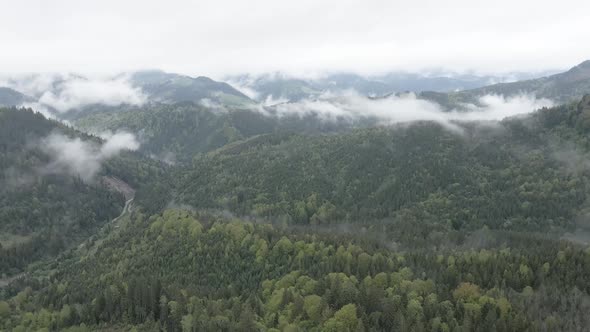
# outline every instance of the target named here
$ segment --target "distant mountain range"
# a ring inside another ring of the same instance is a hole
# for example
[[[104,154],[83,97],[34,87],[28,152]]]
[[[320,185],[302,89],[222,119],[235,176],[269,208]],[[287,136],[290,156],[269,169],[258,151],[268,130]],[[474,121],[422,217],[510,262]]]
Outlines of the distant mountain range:
[[[228,77],[227,81],[243,91],[248,92],[251,98],[261,101],[273,102],[290,101],[296,101],[307,98],[313,98],[325,92],[336,92],[346,90],[353,90],[368,96],[379,96],[394,93],[411,91],[415,92],[430,91],[445,93],[460,90],[477,88],[500,82],[514,81],[539,77],[554,72],[544,72],[537,75],[530,73],[515,73],[507,75],[456,75],[442,74],[438,75],[396,72],[377,76],[363,76],[351,73],[338,73],[315,79],[305,79],[295,78],[279,73],[256,76],[245,75]]]
[[[448,93],[426,92],[421,92],[420,97],[435,101],[450,108],[454,107],[461,103],[477,103],[477,99],[481,96],[492,94],[501,95],[508,97],[516,95],[525,94],[534,95],[538,98],[547,98],[559,103],[564,103],[574,101],[581,98],[585,94],[590,92],[590,60],[587,60],[565,72],[535,79],[526,80],[509,83],[500,83],[479,88]]]
[[[57,117],[62,117],[65,111],[55,109],[61,105],[68,110],[80,111],[102,105],[115,106],[125,104],[137,105],[139,100],[143,102],[170,104],[187,102],[200,104],[208,108],[244,108],[262,105],[266,106],[299,101],[305,99],[314,100],[326,93],[338,93],[351,90],[370,97],[378,97],[411,91],[416,93],[419,98],[435,101],[447,109],[460,108],[463,103],[478,103],[479,97],[490,94],[509,96],[524,94],[534,95],[538,98],[547,98],[559,103],[576,100],[590,91],[590,59],[565,72],[538,78],[529,73],[518,73],[500,76],[456,75],[431,75],[408,73],[391,73],[383,75],[366,77],[355,74],[340,73],[314,79],[293,78],[279,73],[256,76],[246,75],[227,77],[227,82],[216,81],[207,77],[193,77],[155,70],[124,73],[101,82],[108,85],[111,81],[126,85],[131,93],[138,92],[141,98],[121,98],[114,103],[104,91],[99,91],[98,96],[77,96],[72,93],[95,93],[89,89],[67,90],[73,82],[93,82],[92,79],[73,74],[44,77],[40,75],[31,75],[21,79],[7,80],[0,89],[0,106],[13,106],[38,102],[49,112],[55,113]],[[52,103],[47,102],[47,93],[51,98]],[[95,89],[102,89],[102,85],[96,85]]]

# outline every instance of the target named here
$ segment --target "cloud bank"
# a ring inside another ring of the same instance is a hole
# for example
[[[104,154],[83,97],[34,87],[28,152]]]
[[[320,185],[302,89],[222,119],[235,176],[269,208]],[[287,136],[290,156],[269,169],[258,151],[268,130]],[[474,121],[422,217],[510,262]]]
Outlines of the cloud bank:
[[[83,180],[87,182],[92,181],[94,177],[100,170],[101,166],[104,161],[117,155],[125,150],[137,150],[139,147],[139,143],[133,134],[121,132],[114,134],[105,134],[106,139],[102,145],[88,141],[84,141],[79,138],[71,138],[59,133],[52,134],[45,138],[41,142],[41,149],[52,158],[51,162],[40,171],[45,174],[67,174],[78,176]]]
[[[127,80],[122,78],[112,79],[96,79],[92,80],[81,78],[73,78],[63,83],[60,90],[56,92],[52,91],[46,91],[39,99],[39,103],[49,106],[60,112],[65,112],[74,109],[93,104],[102,104],[110,106],[115,106],[123,104],[140,105],[144,103],[147,99],[140,89],[133,87]]]
[[[453,130],[459,130],[456,122],[475,121],[498,121],[508,117],[528,114],[540,108],[553,106],[553,102],[547,99],[538,99],[530,95],[521,95],[507,98],[499,95],[487,95],[479,98],[479,105],[465,104],[466,110],[445,112],[438,104],[430,101],[419,99],[413,93],[377,99],[368,98],[353,91],[348,91],[342,94],[326,93],[316,99],[307,99],[297,102],[275,105],[272,109],[278,116],[295,115],[302,116],[314,114],[325,120],[345,119],[352,120],[369,117],[374,117],[384,124],[391,124],[406,123],[418,121],[433,121]]]
[[[56,73],[45,73],[41,74],[30,74],[9,76],[0,78],[0,85],[8,87],[20,92],[28,96],[39,98],[44,93],[53,89],[56,83],[67,80],[69,75],[64,76]]]

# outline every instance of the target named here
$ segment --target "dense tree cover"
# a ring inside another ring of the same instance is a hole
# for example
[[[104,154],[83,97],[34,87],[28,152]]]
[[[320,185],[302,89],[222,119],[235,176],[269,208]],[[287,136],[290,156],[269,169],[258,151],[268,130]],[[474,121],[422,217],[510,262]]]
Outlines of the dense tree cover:
[[[263,110],[241,109],[209,108],[194,103],[178,103],[176,104],[152,104],[141,107],[131,107],[127,106],[108,108],[102,107],[92,110],[87,110],[71,119],[78,127],[88,131],[101,132],[107,130],[127,130],[138,134],[142,140],[141,151],[156,158],[170,162],[190,162],[193,156],[211,151],[231,143],[260,134],[293,132],[304,133],[313,133],[339,131],[353,126],[363,126],[373,123],[369,118],[354,124],[344,119],[332,121],[320,121],[319,116],[312,114],[303,117],[295,116],[277,116],[272,109]]]
[[[69,135],[76,135],[73,130],[56,122],[46,120],[43,116],[27,110],[5,109],[0,111],[0,210],[0,276],[13,274],[22,269],[29,263],[43,257],[54,256],[66,248],[85,239],[95,231],[101,224],[119,214],[123,205],[122,196],[115,192],[110,191],[100,183],[88,184],[76,177],[57,174],[43,174],[42,167],[48,163],[49,158],[39,147],[40,139],[57,130]]]
[[[71,137],[80,137],[85,140],[99,140],[99,139],[79,132],[58,122],[45,119],[42,115],[29,110],[13,109],[0,109],[0,278],[20,271],[30,263],[44,257],[53,257],[65,249],[79,243],[95,233],[100,226],[120,214],[125,200],[121,194],[104,186],[100,180],[100,176],[109,175],[121,178],[135,188],[150,186],[152,182],[164,182],[165,168],[161,163],[147,159],[133,153],[125,153],[121,156],[108,161],[101,173],[94,181],[84,182],[79,177],[66,174],[49,174],[43,171],[51,158],[41,147],[43,139],[55,131]],[[138,199],[147,206],[163,207],[156,204],[157,200],[147,193],[143,193]]]
[[[177,201],[199,208],[227,209],[242,216],[252,216],[306,225],[366,222],[370,224],[382,219],[410,220],[440,226],[441,230],[476,229],[485,225],[494,229],[527,230],[561,230],[574,228],[574,221],[587,199],[588,185],[588,170],[583,161],[589,147],[585,127],[585,112],[582,104],[542,110],[532,118],[506,120],[499,124],[462,124],[462,134],[431,123],[421,123],[399,128],[374,128],[357,130],[337,135],[266,135],[229,145],[213,153],[195,158],[190,171],[183,170],[178,174]],[[570,153],[578,154],[578,169],[572,170]]]
[[[53,270],[48,280],[30,283],[29,287],[0,302],[0,313],[4,318],[2,328],[19,331],[43,329],[81,331],[105,328],[128,330],[133,326],[143,331],[256,331],[263,330],[360,331],[383,330],[444,331],[479,330],[483,331],[582,330],[588,323],[586,298],[590,289],[590,253],[566,243],[526,240],[523,247],[442,251],[391,251],[377,241],[356,235],[324,234],[221,218],[179,210],[166,210],[163,214],[149,217],[137,212],[121,224],[121,228],[108,234],[104,241],[87,245],[48,267]]]

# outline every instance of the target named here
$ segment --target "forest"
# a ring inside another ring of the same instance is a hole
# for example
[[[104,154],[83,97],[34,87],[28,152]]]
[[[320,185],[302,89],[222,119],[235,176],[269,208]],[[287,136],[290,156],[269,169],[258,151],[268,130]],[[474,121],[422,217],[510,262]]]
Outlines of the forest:
[[[386,243],[370,237],[359,237],[356,233],[322,234],[280,226],[247,222],[202,213],[197,214],[181,210],[166,210],[160,214],[149,217],[140,213],[132,214],[102,242],[86,242],[83,249],[69,253],[62,259],[45,267],[50,273],[48,278],[29,284],[21,291],[8,289],[13,299],[2,303],[5,327],[17,331],[46,329],[72,331],[108,328],[126,330],[132,326],[139,331],[167,330],[198,331],[284,331],[360,331],[383,330],[444,331],[478,330],[482,331],[581,330],[587,323],[590,253],[569,243],[546,239],[524,238],[517,248],[501,247],[435,251],[413,250],[392,251]]]
[[[50,157],[30,143],[56,130],[91,142],[99,139],[27,110],[3,109],[0,113],[0,161],[4,170],[19,169],[21,177],[4,171],[1,215],[3,239],[0,260],[5,285],[0,283],[0,331],[492,331],[584,331],[589,324],[590,252],[587,242],[566,240],[566,234],[587,230],[589,170],[585,161],[590,151],[590,95],[580,101],[540,110],[525,118],[510,118],[498,123],[458,123],[460,134],[430,121],[400,126],[379,126],[302,131],[286,130],[278,121],[267,129],[196,147],[189,144],[190,133],[170,129],[186,120],[168,120],[196,113],[207,128],[220,128],[235,115],[199,113],[198,106],[167,106],[171,112],[156,116],[132,111],[108,116],[161,119],[149,128],[158,141],[192,157],[170,164],[140,152],[126,152],[104,162],[98,176],[114,176],[135,189],[135,199],[119,218],[125,198],[100,182],[91,183],[67,174],[41,175],[36,171]],[[27,183],[14,183],[26,174],[33,175]],[[152,112],[166,109],[158,105]]]

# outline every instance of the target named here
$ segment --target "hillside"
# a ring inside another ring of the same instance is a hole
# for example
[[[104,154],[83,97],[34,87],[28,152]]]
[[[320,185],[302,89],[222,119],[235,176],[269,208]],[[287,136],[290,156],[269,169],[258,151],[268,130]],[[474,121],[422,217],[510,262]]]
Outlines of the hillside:
[[[209,152],[234,142],[262,134],[295,132],[305,134],[340,131],[348,128],[369,125],[371,121],[352,123],[345,119],[334,121],[322,121],[319,115],[312,114],[303,116],[295,115],[277,116],[270,107],[266,111],[243,108],[220,110],[192,103],[177,103],[175,104],[153,104],[140,107],[93,108],[69,120],[76,126],[84,131],[99,133],[106,131],[126,130],[138,134],[142,141],[141,151],[156,158],[172,163],[177,162],[189,162],[196,154]]]
[[[542,110],[530,116],[494,123],[460,123],[464,133],[452,132],[434,123],[420,122],[403,126],[376,127],[310,135],[281,130],[234,141],[212,151],[195,155],[191,164],[162,169],[159,164],[128,153],[104,163],[104,174],[116,176],[137,189],[135,202],[116,223],[89,234],[87,240],[53,260],[41,261],[25,275],[12,281],[0,295],[1,328],[9,330],[120,331],[195,330],[216,331],[301,330],[322,331],[455,329],[491,331],[552,330],[578,330],[587,325],[589,260],[587,248],[559,239],[565,233],[587,228],[588,156],[590,149],[590,95],[579,102]],[[178,114],[201,114],[189,104]],[[12,110],[14,116],[41,117],[32,113]],[[176,112],[173,104],[157,116]],[[128,110],[119,114],[150,114]]]
[[[218,82],[206,77],[196,77],[196,78],[153,70],[155,71],[143,71],[132,73],[130,77],[131,84],[142,89],[149,97],[153,101],[170,103],[185,102],[200,102],[205,99],[225,105],[233,105],[231,106],[250,104],[251,100],[246,96],[226,83]]]
[[[104,175],[121,179],[139,190],[152,181],[156,181],[163,172],[163,166],[130,152],[115,156],[105,161],[92,177],[86,177],[84,171],[95,167],[93,160],[79,161],[82,166],[79,174],[70,172],[65,165],[55,163],[60,158],[84,158],[85,144],[100,144],[100,139],[77,131],[58,122],[46,119],[40,114],[24,109],[0,109],[0,206],[0,278],[21,271],[29,264],[44,258],[54,257],[91,236],[103,225],[121,213],[126,198],[121,193],[106,186],[101,179]],[[63,146],[63,151],[49,149],[50,137],[58,137],[73,142]],[[139,201],[150,201],[151,196],[143,193],[139,197]]]
[[[213,153],[194,159],[192,169],[178,174],[177,201],[198,208],[226,209],[240,215],[287,222],[291,224],[316,224],[363,223],[370,227],[377,220],[387,219],[423,223],[446,230],[467,228],[474,229],[484,226],[495,229],[528,230],[563,230],[575,227],[574,218],[585,203],[588,190],[587,171],[583,161],[588,151],[586,108],[582,104],[546,109],[527,120],[506,120],[494,127],[474,124],[464,124],[465,135],[458,135],[435,124],[419,123],[405,127],[362,129],[335,135],[301,136],[264,136],[227,146]]]
[[[58,131],[66,135],[81,135],[56,122],[46,120],[42,115],[23,110],[3,109],[0,114],[0,182],[2,189],[0,193],[0,244],[0,274],[12,274],[22,269],[28,264],[43,257],[54,256],[91,235],[98,227],[116,216],[122,208],[124,199],[117,193],[110,191],[99,183],[92,184],[83,182],[80,178],[64,174],[45,174],[43,170],[50,162],[50,157],[38,144],[50,134]]]
[[[71,331],[105,330],[116,331],[136,330],[205,331],[294,331],[423,330],[430,326],[436,331],[456,330],[507,331],[539,330],[543,327],[559,330],[575,330],[588,322],[584,312],[590,308],[582,300],[589,289],[587,254],[572,246],[539,239],[502,237],[517,244],[511,249],[488,249],[431,253],[392,251],[378,242],[346,234],[320,234],[175,210],[167,210],[161,214],[148,217],[140,213],[132,213],[102,241],[91,242],[49,266],[53,271],[49,279],[23,291],[4,304],[2,327],[15,330],[44,329]]]

